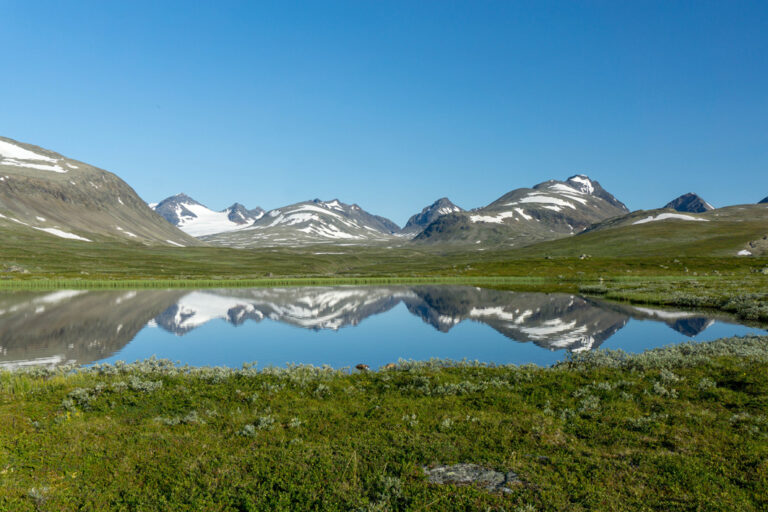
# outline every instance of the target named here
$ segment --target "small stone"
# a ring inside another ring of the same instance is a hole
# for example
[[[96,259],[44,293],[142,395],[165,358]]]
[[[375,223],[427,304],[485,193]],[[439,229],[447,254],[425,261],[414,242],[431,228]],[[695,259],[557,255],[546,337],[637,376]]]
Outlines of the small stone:
[[[505,473],[486,468],[476,464],[461,463],[449,466],[445,465],[437,466],[432,468],[424,467],[423,469],[429,483],[440,485],[475,485],[490,492],[500,491],[503,492],[511,492],[506,485],[512,483],[519,483],[520,481],[516,473],[512,471]]]

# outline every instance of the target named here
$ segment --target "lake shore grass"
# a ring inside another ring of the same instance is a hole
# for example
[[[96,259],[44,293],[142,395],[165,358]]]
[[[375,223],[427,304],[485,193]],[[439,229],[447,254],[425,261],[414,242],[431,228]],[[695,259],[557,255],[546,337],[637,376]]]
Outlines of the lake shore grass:
[[[725,339],[707,343],[678,345],[634,355],[602,350],[581,354],[552,367],[483,365],[467,362],[399,362],[394,368],[365,372],[309,367],[242,369],[178,367],[167,361],[150,360],[133,364],[99,365],[85,368],[31,369],[0,374],[0,510],[28,511],[111,510],[705,510],[765,510],[768,501],[768,336]],[[495,470],[516,472],[520,481],[509,484],[507,492],[489,492],[478,487],[429,484],[422,468],[454,463],[473,463]]]
[[[117,279],[113,280],[75,279],[52,279],[0,280],[0,290],[43,290],[66,289],[138,289],[209,288],[277,287],[296,286],[383,285],[445,284],[464,285],[525,286],[545,286],[551,281],[543,277],[479,276],[464,276],[456,277],[438,276],[424,277],[299,277],[248,279]]]

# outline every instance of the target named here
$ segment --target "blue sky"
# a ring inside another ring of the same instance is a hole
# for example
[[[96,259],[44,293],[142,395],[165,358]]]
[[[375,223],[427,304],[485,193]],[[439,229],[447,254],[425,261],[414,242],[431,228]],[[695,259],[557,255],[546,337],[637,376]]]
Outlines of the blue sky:
[[[182,191],[220,210],[235,201],[268,209],[316,197],[351,202],[403,224],[409,216],[444,195],[465,208],[483,206],[512,189],[582,172],[596,179],[632,209],[659,207],[679,194],[694,190],[716,206],[759,201],[768,191],[768,3],[741,1],[585,1],[551,2],[423,1],[129,2],[0,0],[0,44],[3,49],[0,88],[0,135],[34,143],[115,172],[151,202]]]

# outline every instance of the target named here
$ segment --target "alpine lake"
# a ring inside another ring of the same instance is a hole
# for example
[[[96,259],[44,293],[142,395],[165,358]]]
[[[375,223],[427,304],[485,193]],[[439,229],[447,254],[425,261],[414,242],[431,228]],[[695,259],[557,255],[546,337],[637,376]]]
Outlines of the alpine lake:
[[[297,364],[328,365],[337,369],[364,364],[373,369],[398,360],[463,359],[499,364],[526,364],[549,365],[566,358],[569,353],[605,348],[634,353],[675,343],[707,341],[725,337],[767,333],[763,325],[745,325],[733,318],[711,312],[684,311],[606,302],[578,295],[519,292],[451,285],[421,285],[413,286],[331,286],[181,290],[64,290],[44,292],[18,291],[0,292],[0,368],[10,369],[33,365],[86,364],[119,361],[133,362],[155,356],[185,365],[241,367],[245,363],[256,363],[259,367]]]

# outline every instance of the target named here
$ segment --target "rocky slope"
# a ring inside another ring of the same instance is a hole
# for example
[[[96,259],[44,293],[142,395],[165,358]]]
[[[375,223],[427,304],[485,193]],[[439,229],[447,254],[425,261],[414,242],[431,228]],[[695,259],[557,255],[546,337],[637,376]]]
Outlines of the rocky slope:
[[[517,246],[529,245],[536,242],[565,237],[581,232],[594,223],[628,213],[626,206],[601,187],[599,183],[584,175],[575,175],[564,181],[549,180],[530,188],[516,189],[506,194],[487,206],[475,210],[444,215],[426,227],[424,231],[413,239],[417,242],[426,243],[490,243]]]
[[[114,239],[151,244],[174,245],[200,245],[198,241],[177,229],[151,210],[129,185],[112,173],[39,147],[0,137],[0,229],[27,230],[48,236],[83,242]]]
[[[258,207],[250,210],[238,203],[218,212],[208,208],[185,194],[177,194],[151,206],[154,210],[169,222],[192,236],[198,237],[242,229],[251,225],[265,214],[264,210]]]
[[[680,212],[697,213],[701,213],[712,210],[715,208],[695,193],[687,193],[682,195],[665,205],[664,208],[669,209],[673,209]]]

